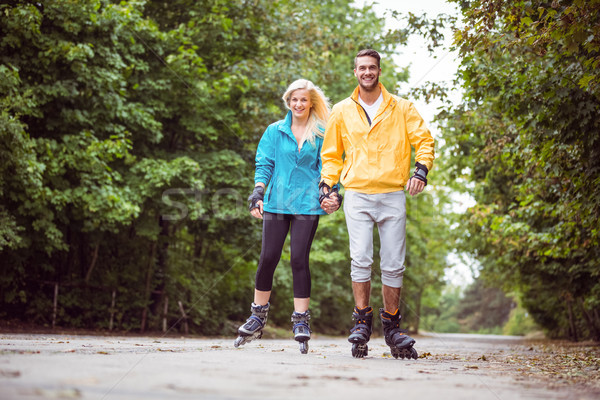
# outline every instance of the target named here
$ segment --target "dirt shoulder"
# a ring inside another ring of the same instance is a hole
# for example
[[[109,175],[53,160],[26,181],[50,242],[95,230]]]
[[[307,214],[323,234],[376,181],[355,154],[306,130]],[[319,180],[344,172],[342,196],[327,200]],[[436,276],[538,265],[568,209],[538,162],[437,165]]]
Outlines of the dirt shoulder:
[[[391,357],[382,339],[374,338],[370,343],[369,356],[363,359],[352,358],[346,338],[315,337],[311,342],[309,354],[301,355],[294,340],[258,340],[237,349],[233,347],[233,338],[114,337],[81,335],[17,334],[0,334],[0,398],[17,399],[73,398],[90,399],[147,399],[158,398],[181,399],[340,399],[387,396],[426,399],[443,398],[447,400],[471,398],[484,399],[600,399],[600,349],[597,344],[575,344],[545,341],[528,341],[520,338],[476,335],[419,335],[416,347],[422,357],[417,360],[397,360]]]

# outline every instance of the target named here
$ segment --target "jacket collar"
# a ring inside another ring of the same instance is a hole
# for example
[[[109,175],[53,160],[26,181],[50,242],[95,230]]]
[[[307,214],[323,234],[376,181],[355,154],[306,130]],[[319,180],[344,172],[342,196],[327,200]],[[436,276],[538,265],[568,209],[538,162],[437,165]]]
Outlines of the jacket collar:
[[[289,110],[286,115],[285,119],[279,121],[278,125],[278,129],[283,132],[293,136],[291,129],[292,121],[292,114],[291,110]]]
[[[386,89],[381,82],[379,82],[379,86],[381,90],[383,97],[383,104],[387,105],[390,101],[392,96],[391,95]],[[351,97],[354,101],[358,103],[359,95],[359,90],[360,86],[357,86],[353,92],[351,96]]]

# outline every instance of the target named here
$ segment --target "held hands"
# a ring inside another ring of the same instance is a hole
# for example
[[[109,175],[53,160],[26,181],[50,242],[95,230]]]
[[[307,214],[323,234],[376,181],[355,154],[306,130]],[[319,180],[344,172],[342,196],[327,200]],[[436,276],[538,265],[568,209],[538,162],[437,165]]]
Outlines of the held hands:
[[[252,192],[248,198],[249,205],[249,209],[252,216],[259,219],[262,219],[263,211],[264,190],[264,186],[257,185]]]
[[[338,201],[331,198],[325,198],[323,202],[321,204],[321,208],[328,214],[330,214],[336,211],[340,206]]]
[[[335,187],[332,190],[328,185],[323,182],[321,182],[319,186],[319,199],[322,209],[328,214],[332,213],[339,209],[341,205],[343,200],[343,196],[339,194],[337,187]]]

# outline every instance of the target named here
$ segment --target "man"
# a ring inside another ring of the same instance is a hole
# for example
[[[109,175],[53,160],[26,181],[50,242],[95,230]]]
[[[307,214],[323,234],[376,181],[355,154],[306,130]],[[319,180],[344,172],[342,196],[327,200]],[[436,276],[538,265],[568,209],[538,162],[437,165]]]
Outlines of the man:
[[[329,213],[336,208],[336,198],[327,197],[329,191],[340,179],[345,189],[344,209],[350,241],[351,274],[355,306],[353,314],[355,324],[348,339],[353,344],[352,353],[355,358],[367,356],[373,316],[373,310],[370,304],[370,283],[373,258],[373,225],[377,223],[381,245],[380,253],[384,308],[379,310],[386,342],[395,358],[417,358],[417,353],[413,346],[416,341],[399,330],[400,315],[398,308],[403,280],[405,254],[406,218],[405,190],[413,196],[421,192],[427,183],[426,175],[433,165],[434,153],[434,141],[423,120],[411,102],[389,93],[379,81],[381,73],[380,56],[375,50],[365,49],[356,54],[354,73],[358,81],[358,86],[350,97],[335,105],[327,125],[322,151],[321,192],[321,207]],[[413,176],[409,178],[411,146],[415,148],[416,167]]]

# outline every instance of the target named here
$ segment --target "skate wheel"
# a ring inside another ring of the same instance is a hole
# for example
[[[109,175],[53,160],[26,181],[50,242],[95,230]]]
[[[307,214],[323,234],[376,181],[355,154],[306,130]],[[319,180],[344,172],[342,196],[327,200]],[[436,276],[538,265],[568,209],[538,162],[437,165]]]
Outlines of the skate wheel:
[[[415,360],[419,359],[418,358],[418,354],[416,350],[412,346],[410,349],[411,353],[411,357]]]
[[[237,348],[241,345],[245,343],[245,338],[241,336],[240,336],[236,338],[234,342],[234,347]]]
[[[307,354],[309,349],[308,342],[304,341],[306,342],[300,342],[299,345],[300,350],[301,354]]]
[[[254,340],[259,339],[262,337],[263,333],[262,330],[251,335],[240,335],[234,342],[234,347],[238,347]]]
[[[367,356],[368,354],[368,346],[366,343],[362,344],[356,344],[356,343],[352,345],[352,356],[356,358],[362,358]]]
[[[397,358],[406,359],[418,359],[418,354],[416,350],[412,347],[408,347],[410,348],[399,349],[395,348],[391,348],[391,352],[394,357],[394,358],[399,359]]]

